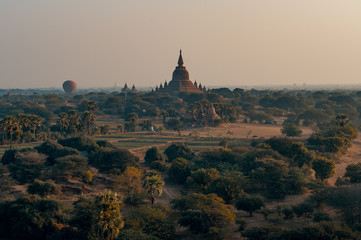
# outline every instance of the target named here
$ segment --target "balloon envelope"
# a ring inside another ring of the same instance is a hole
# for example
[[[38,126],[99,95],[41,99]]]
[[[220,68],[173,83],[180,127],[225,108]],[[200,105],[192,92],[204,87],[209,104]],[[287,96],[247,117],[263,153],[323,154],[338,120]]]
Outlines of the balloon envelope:
[[[63,83],[63,87],[64,91],[68,94],[72,94],[75,90],[76,88],[76,84],[75,82],[71,80],[68,80]]]

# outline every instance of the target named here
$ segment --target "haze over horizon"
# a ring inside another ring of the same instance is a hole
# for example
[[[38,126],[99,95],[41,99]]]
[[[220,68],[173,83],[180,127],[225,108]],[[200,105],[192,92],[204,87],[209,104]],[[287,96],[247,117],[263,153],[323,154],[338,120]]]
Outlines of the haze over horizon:
[[[0,88],[39,88],[60,87],[64,80],[71,79],[77,82],[79,88],[112,87],[117,82],[120,87],[126,83],[140,87],[151,87],[170,80],[178,59],[179,49],[182,48],[184,61],[192,79],[205,86],[220,85],[235,85],[346,84],[361,84],[361,14],[361,1],[317,0],[292,1],[286,0],[240,0],[218,1],[214,0],[184,1],[155,0],[151,1],[111,0],[106,1],[86,0],[73,1],[69,0],[55,1],[37,0],[27,1],[23,0],[11,1],[0,0]]]

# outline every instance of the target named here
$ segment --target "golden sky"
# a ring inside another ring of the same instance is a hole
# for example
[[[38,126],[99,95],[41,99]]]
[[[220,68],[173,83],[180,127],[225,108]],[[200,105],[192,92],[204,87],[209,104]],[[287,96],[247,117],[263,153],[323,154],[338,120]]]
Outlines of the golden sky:
[[[29,88],[60,87],[63,81],[71,79],[77,82],[79,88],[104,87],[112,87],[116,81],[120,85],[153,86],[170,79],[178,58],[179,49],[182,48],[185,65],[189,71],[191,79],[208,86],[217,85],[232,85],[313,84],[350,84],[361,83],[361,0],[203,0],[63,0],[54,1],[44,0],[0,0],[0,88]]]

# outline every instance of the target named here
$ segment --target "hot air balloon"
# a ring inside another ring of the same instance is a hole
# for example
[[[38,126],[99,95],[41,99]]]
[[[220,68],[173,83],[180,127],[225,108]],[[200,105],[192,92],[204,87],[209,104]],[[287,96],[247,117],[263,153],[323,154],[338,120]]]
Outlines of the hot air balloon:
[[[71,80],[68,80],[63,83],[63,87],[64,91],[68,94],[72,94],[75,90],[77,86],[75,82]]]

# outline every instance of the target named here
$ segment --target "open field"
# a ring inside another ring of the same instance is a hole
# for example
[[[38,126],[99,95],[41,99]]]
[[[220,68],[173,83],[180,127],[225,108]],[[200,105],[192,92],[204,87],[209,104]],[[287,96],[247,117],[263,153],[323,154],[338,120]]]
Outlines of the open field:
[[[164,150],[167,146],[167,144],[174,142],[185,142],[192,147],[193,150],[197,152],[214,146],[218,146],[219,141],[224,138],[229,139],[230,144],[235,143],[240,144],[247,144],[253,139],[263,139],[275,136],[281,136],[281,125],[248,124],[240,123],[231,123],[223,124],[217,127],[194,128],[181,131],[181,136],[179,136],[177,131],[164,131],[162,134],[154,132],[143,132],[119,133],[115,127],[121,123],[119,119],[107,117],[101,119],[96,123],[100,125],[107,124],[111,127],[111,134],[107,135],[100,135],[95,137],[95,140],[105,140],[110,142],[115,146],[129,149],[136,152],[142,152],[140,155],[144,154],[147,148],[154,146],[158,146],[159,148]],[[41,142],[31,143],[17,144],[13,146],[14,149],[18,149],[32,147],[39,145]],[[312,132],[312,128],[303,128],[303,135],[299,139],[303,140],[309,137]],[[0,145],[0,156],[2,156],[5,150],[9,149],[9,145]],[[138,150],[145,148],[144,152]]]

